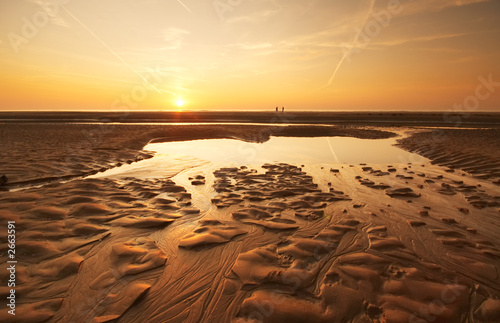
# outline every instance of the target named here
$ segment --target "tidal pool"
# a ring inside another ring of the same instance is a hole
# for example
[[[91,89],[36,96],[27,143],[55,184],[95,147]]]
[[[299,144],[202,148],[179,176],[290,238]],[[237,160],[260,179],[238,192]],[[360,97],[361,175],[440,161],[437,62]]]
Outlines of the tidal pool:
[[[232,139],[216,139],[155,143],[151,143],[145,146],[145,150],[157,152],[153,158],[128,165],[124,165],[89,177],[127,177],[146,178],[171,177],[187,169],[211,163],[222,167],[227,166],[260,165],[266,163],[317,164],[386,164],[409,163],[426,163],[427,159],[394,146],[396,139],[361,139],[349,137],[273,137],[265,143],[250,143]]]
[[[323,164],[327,163],[342,164],[353,164],[364,163],[375,164],[423,162],[424,158],[418,155],[410,153],[395,146],[395,139],[362,139],[347,137],[315,137],[311,138],[297,137],[272,137],[269,141],[262,143],[251,143],[229,139],[216,139],[158,143],[148,144],[144,149],[154,151],[160,154],[177,154],[196,157],[207,161],[222,162],[241,165],[271,162]]]

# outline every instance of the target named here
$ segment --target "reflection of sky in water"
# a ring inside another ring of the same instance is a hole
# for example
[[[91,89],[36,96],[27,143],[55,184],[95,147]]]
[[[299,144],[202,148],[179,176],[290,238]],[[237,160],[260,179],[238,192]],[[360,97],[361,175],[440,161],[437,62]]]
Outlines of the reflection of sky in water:
[[[395,139],[372,140],[343,137],[326,137],[306,138],[284,137],[273,137],[268,141],[261,144],[228,139],[214,139],[178,142],[156,143],[147,145],[144,149],[155,151],[161,154],[178,154],[192,156],[210,161],[223,162],[242,165],[269,162],[304,163],[343,163],[350,164],[361,163],[382,164],[393,163],[424,162],[425,159],[417,155],[409,153],[392,145],[395,143]]]

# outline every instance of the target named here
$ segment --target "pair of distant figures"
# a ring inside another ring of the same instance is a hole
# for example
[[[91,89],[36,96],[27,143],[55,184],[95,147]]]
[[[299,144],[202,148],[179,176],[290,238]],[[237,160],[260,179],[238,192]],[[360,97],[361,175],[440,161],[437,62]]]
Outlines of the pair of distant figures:
[[[276,106],[276,112],[280,111],[279,110],[278,106],[277,108]],[[283,113],[285,108],[283,107],[282,107],[281,110]]]

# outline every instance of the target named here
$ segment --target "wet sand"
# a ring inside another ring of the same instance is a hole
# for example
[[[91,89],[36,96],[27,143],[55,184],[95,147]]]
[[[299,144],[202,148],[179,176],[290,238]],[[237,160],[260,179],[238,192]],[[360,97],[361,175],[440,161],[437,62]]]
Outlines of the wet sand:
[[[83,179],[79,177],[152,156],[141,149],[152,139],[179,140],[206,138],[234,138],[261,143],[272,135],[317,136],[354,136],[360,138],[385,138],[394,136],[389,129],[330,127],[213,126],[61,125],[2,124],[2,174],[7,174],[11,188],[43,183],[48,185],[0,193],[0,222],[16,220],[17,294],[16,321],[4,310],[0,311],[1,322],[417,322],[492,322],[500,320],[500,219],[500,201],[496,171],[498,132],[482,133],[453,130],[434,143],[440,153],[429,153],[429,129],[405,129],[414,133],[399,143],[402,147],[430,158],[433,163],[403,164],[267,164],[212,167],[208,164],[187,160],[185,169],[163,178],[120,177]],[[1,240],[2,268],[6,267],[7,243],[5,234]],[[7,297],[9,290],[5,284],[0,287],[0,297]],[[466,161],[486,161],[470,170]],[[68,150],[80,144],[86,147],[68,154]],[[1,270],[1,281],[7,281],[8,271]],[[80,159],[77,166],[68,156]]]
[[[449,111],[437,112],[419,112],[389,111],[383,112],[357,111],[302,111],[286,110],[286,112],[275,112],[273,107],[270,111],[161,111],[86,112],[0,112],[0,122],[64,123],[71,122],[96,123],[108,123],[112,122],[125,123],[250,123],[277,124],[320,124],[365,126],[369,125],[388,126],[405,126],[476,127],[486,126],[491,127],[500,127],[500,112],[473,112],[461,113]]]
[[[86,176],[124,164],[128,164],[152,157],[152,153],[141,150],[148,142],[177,141],[203,139],[237,139],[249,142],[265,142],[272,136],[300,136],[304,137],[325,136],[349,136],[359,138],[381,139],[393,137],[394,133],[360,128],[350,128],[335,126],[279,126],[253,125],[247,128],[237,125],[179,125],[79,124],[36,123],[30,124],[7,123],[0,125],[0,159],[2,163],[0,174],[8,174],[8,185],[14,187]]]
[[[400,141],[400,146],[405,149],[414,152],[431,159],[434,164],[446,166],[451,170],[456,169],[461,169],[477,177],[491,180],[500,185],[500,129],[434,129],[429,131],[419,132]]]

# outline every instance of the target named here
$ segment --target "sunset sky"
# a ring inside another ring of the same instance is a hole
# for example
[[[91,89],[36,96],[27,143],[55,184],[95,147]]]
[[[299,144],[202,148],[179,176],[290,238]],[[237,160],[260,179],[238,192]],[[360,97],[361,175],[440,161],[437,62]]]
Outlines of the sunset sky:
[[[0,110],[134,110],[271,109],[278,105],[293,110],[449,110],[464,104],[472,109],[500,111],[500,0],[490,0],[259,0],[0,0]]]

